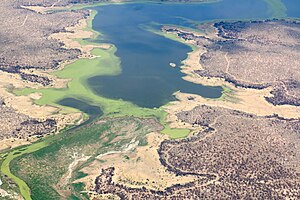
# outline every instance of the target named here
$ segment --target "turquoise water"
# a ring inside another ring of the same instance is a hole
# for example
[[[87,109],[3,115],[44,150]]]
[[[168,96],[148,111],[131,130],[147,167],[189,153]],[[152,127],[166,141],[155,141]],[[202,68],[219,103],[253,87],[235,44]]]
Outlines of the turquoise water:
[[[209,98],[217,98],[221,96],[222,92],[222,87],[208,87],[191,83],[183,80],[184,74],[181,73],[179,67],[174,68],[169,66],[170,62],[174,63],[179,66],[182,60],[186,59],[187,53],[191,51],[190,47],[155,34],[142,28],[148,26],[159,29],[160,26],[152,24],[171,24],[189,27],[193,27],[198,23],[209,20],[226,19],[235,19],[266,18],[272,15],[264,1],[260,0],[226,0],[221,2],[208,4],[137,4],[115,5],[103,6],[95,8],[98,12],[93,22],[93,28],[105,35],[97,40],[99,41],[115,44],[117,48],[116,55],[121,58],[122,73],[116,76],[98,76],[90,78],[88,82],[91,88],[98,94],[110,98],[130,101],[142,107],[159,107],[174,99],[173,93],[177,91],[196,94]]]

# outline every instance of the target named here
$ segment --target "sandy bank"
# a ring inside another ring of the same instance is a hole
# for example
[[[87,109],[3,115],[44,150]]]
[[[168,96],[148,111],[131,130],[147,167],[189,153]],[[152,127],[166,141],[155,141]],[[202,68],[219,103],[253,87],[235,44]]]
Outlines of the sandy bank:
[[[116,153],[103,155],[100,160],[94,161],[91,165],[83,169],[84,174],[85,173],[89,175],[84,178],[75,181],[78,182],[85,182],[87,191],[92,191],[94,187],[94,181],[97,176],[99,176],[99,167],[104,168],[104,169],[113,166],[115,167],[115,172],[113,177],[113,181],[120,184],[125,185],[129,187],[138,188],[144,187],[149,188],[156,190],[165,188],[173,185],[176,183],[187,183],[196,179],[192,176],[187,176],[181,177],[167,171],[164,166],[162,166],[159,160],[159,156],[157,151],[162,141],[168,138],[167,136],[159,133],[151,133],[147,135],[148,146],[138,146],[135,151],[127,151]],[[131,158],[127,160],[124,159],[124,155],[128,156]],[[107,162],[99,162],[104,159]]]
[[[110,44],[88,44],[90,43],[85,44],[81,44],[80,39],[86,39],[93,38],[95,34],[96,33],[87,29],[88,27],[89,29],[88,21],[89,19],[83,19],[78,22],[78,24],[72,27],[68,27],[66,28],[66,32],[55,33],[50,36],[50,39],[55,39],[60,41],[64,43],[64,48],[71,49],[80,49],[82,53],[83,54],[79,57],[82,58],[93,58],[93,54],[92,56],[91,51],[95,48],[109,49],[111,46]],[[90,12],[90,17],[92,14],[90,10]]]
[[[46,105],[42,106],[34,104],[33,101],[38,99],[42,96],[38,93],[33,93],[27,96],[16,96],[11,91],[15,88],[36,88],[34,89],[44,88],[40,84],[31,82],[25,81],[17,74],[13,74],[4,72],[0,72],[0,95],[7,106],[12,108],[18,112],[39,120],[44,120],[48,118],[54,119],[57,121],[58,131],[67,125],[71,125],[83,118],[82,113],[61,114],[59,108]],[[64,44],[64,48],[76,48],[82,50],[82,58],[93,57],[89,52],[95,48],[100,48],[107,49],[111,46],[107,44],[102,44],[98,45],[90,44],[85,45],[80,43],[79,39],[92,37],[95,33],[88,30],[88,22],[89,18],[80,20],[78,24],[72,27],[66,28],[68,32],[60,33],[56,33],[50,36],[50,38],[58,40]],[[50,74],[53,70],[43,71],[35,70],[29,69],[31,70],[22,70],[27,73],[39,75],[47,77],[53,81],[50,87],[59,88],[66,87],[68,80],[59,79]],[[4,141],[0,141],[1,146],[0,150],[3,149],[15,147],[21,145],[30,143],[31,141],[26,141],[15,139],[8,139]],[[61,68],[70,63],[75,62],[72,60],[64,63],[60,63],[60,68]]]
[[[194,72],[196,70],[203,69],[199,61],[202,54],[206,52],[205,48],[198,47],[188,54],[188,58],[182,62],[181,71],[187,75],[183,77],[186,81],[209,86],[222,86],[231,92],[226,94],[226,90],[222,97],[218,99],[207,99],[197,95],[178,92],[175,95],[179,101],[172,102],[166,107],[166,111],[169,113],[167,120],[171,123],[171,127],[175,128],[181,127],[193,129],[197,128],[185,123],[180,122],[176,117],[176,113],[183,111],[191,110],[197,106],[203,104],[213,106],[217,106],[237,110],[262,116],[277,114],[282,117],[287,118],[300,118],[300,107],[287,105],[279,106],[275,106],[269,103],[264,98],[271,95],[270,92],[273,88],[268,88],[260,90],[256,89],[249,89],[238,87],[219,78],[202,77]],[[180,40],[184,43],[195,45],[196,42]],[[170,35],[174,33],[166,33]],[[207,36],[204,33],[203,36]]]

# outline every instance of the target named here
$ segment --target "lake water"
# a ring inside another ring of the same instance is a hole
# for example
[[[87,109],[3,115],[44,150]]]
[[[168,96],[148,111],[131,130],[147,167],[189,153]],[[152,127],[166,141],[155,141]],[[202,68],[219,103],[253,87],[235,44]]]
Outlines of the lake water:
[[[282,0],[282,1],[285,5],[287,9],[287,13],[288,17],[299,18],[300,18],[300,1],[298,0]]]
[[[102,115],[103,113],[101,109],[97,106],[90,105],[89,103],[83,100],[82,101],[77,99],[71,98],[65,98],[58,102],[57,103],[63,106],[72,107],[77,109],[85,113],[89,116],[89,119],[87,120],[79,126],[82,126],[91,122],[96,118]]]
[[[149,26],[159,29],[159,26],[153,26],[153,24],[171,24],[190,27],[195,26],[195,21],[200,22],[209,20],[226,19],[236,19],[265,18],[271,16],[266,3],[261,0],[225,0],[217,3],[205,4],[133,4],[101,6],[96,8],[98,12],[93,22],[93,28],[103,34],[98,40],[98,42],[105,42],[114,44],[118,49],[116,54],[121,60],[122,74],[115,76],[98,76],[90,78],[88,82],[91,88],[98,94],[110,98],[117,99],[121,99],[132,102],[142,107],[159,107],[174,99],[173,93],[180,90],[181,92],[197,94],[209,98],[217,98],[221,96],[222,87],[208,87],[191,83],[183,80],[184,74],[181,73],[179,67],[182,60],[186,59],[187,53],[191,51],[191,48],[183,44],[163,37],[143,29],[144,26]],[[169,64],[170,62],[175,63],[178,67],[172,68]]]

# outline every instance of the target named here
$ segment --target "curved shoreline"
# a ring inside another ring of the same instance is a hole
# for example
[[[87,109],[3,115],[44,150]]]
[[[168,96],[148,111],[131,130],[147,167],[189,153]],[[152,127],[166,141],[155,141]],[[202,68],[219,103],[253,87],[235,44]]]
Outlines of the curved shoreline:
[[[15,91],[16,94],[21,95],[28,95],[34,93],[38,93],[40,97],[34,100],[37,105],[44,105],[59,108],[62,114],[66,114],[72,112],[78,112],[77,109],[70,108],[54,103],[64,98],[69,97],[82,98],[86,100],[91,101],[91,105],[100,106],[103,110],[106,117],[134,116],[147,118],[152,117],[158,118],[165,128],[162,133],[170,135],[171,138],[184,137],[191,131],[184,129],[171,129],[168,124],[164,122],[166,115],[164,108],[154,109],[140,108],[130,103],[116,100],[112,100],[100,97],[92,93],[92,91],[85,86],[82,81],[82,75],[89,78],[89,74],[102,73],[116,74],[120,72],[119,59],[114,54],[116,47],[110,46],[109,50],[98,46],[90,47],[92,57],[82,58],[68,65],[64,64],[60,65],[65,67],[59,71],[54,72],[51,74],[57,76],[56,83],[61,83],[61,79],[70,80],[67,85],[61,84],[57,85],[52,89],[48,88],[42,89],[34,89],[27,88],[23,90]],[[10,151],[2,158],[4,159],[1,166],[1,172],[3,173],[13,180],[19,187],[21,193],[25,200],[31,200],[30,193],[30,189],[26,183],[10,172],[10,162],[16,158],[39,150],[51,144],[51,142],[55,140],[55,137],[47,137],[45,140],[37,142],[28,146],[24,147],[21,153],[18,148]],[[98,69],[102,69],[95,65],[102,61],[103,58],[114,66],[113,71],[107,71],[104,67],[102,71]],[[91,70],[84,69],[84,72],[89,72],[85,76],[84,73],[78,73],[79,68],[82,67],[82,62],[88,62]],[[76,89],[75,95],[70,92],[66,95],[64,93],[66,92],[65,85],[68,91],[75,87]],[[86,22],[86,30],[92,30],[91,23]],[[74,78],[68,77],[71,74],[79,75]],[[83,46],[89,43],[78,43]],[[86,19],[87,21],[92,19],[94,17],[92,14],[92,18]],[[46,95],[50,92],[50,98]],[[68,45],[68,36],[67,39],[66,45]],[[92,35],[98,32],[94,31]],[[91,65],[90,63],[95,63]],[[78,91],[78,86],[80,90]]]
[[[206,53],[206,50],[193,44],[193,40],[185,41],[172,32],[165,32],[168,38],[174,38],[190,45],[194,45],[194,51],[190,53],[188,59],[184,61],[181,67],[182,72],[187,75],[183,79],[194,83],[212,86],[220,85],[224,87],[224,92],[222,97],[216,100],[204,98],[198,95],[178,92],[176,96],[179,101],[171,103],[168,109],[169,116],[172,120],[177,119],[175,113],[179,110],[186,110],[184,111],[192,110],[195,106],[203,104],[213,106],[218,106],[242,111],[255,114],[260,116],[267,115],[271,115],[275,113],[284,118],[295,118],[300,117],[300,108],[295,106],[290,105],[276,106],[266,101],[265,98],[271,95],[270,93],[272,89],[270,87],[262,89],[252,88],[244,88],[234,85],[233,83],[221,78],[209,77],[204,77],[194,72],[203,68],[202,67],[199,61],[202,54]],[[177,30],[183,30],[184,32],[191,33],[191,30],[186,30],[179,27]],[[198,32],[197,33],[201,37],[206,37],[206,35]],[[218,37],[213,33],[211,37]],[[188,100],[193,97],[193,100]]]
[[[110,101],[106,103],[107,99],[97,97],[97,100],[92,103],[94,105],[98,105],[98,104],[102,105],[101,108],[104,108],[106,115],[112,117],[134,114],[140,117],[147,117],[154,116],[160,119],[165,126],[166,133],[175,131],[168,128],[170,127],[163,121],[166,116],[164,110],[170,108],[168,105],[161,108],[157,110],[147,109],[136,108],[134,105],[126,103],[113,100],[107,100]],[[19,150],[15,150],[10,153],[8,157],[4,161],[6,165],[2,164],[1,169],[2,172],[6,170],[6,173],[10,175],[13,180],[17,182],[17,183],[21,189],[21,192],[25,199],[30,199],[30,189],[25,182],[20,179],[12,174],[9,169],[9,162],[13,160],[13,159],[22,155],[36,151],[44,147],[43,145],[39,146],[38,144],[45,144],[42,142],[38,142],[36,146],[34,145],[28,146],[26,151],[25,151],[20,154],[14,156],[13,154]],[[109,51],[109,50],[102,49],[100,50],[95,50],[94,58],[90,58],[85,61],[94,60],[98,60],[99,56],[103,56],[104,52]],[[91,91],[84,87],[77,97],[86,96],[82,94],[87,94]],[[42,98],[36,101],[41,104],[48,104],[47,100]],[[63,76],[60,78],[70,78],[68,77],[64,77],[64,72],[57,72],[53,73],[59,76]],[[183,94],[178,93],[177,96],[180,100],[188,97]],[[182,125],[176,124],[177,128],[191,128]],[[88,100],[93,99],[95,96],[91,94],[88,95]],[[108,54],[113,53],[115,47],[111,47],[110,49],[112,52],[108,52]],[[71,86],[69,84],[73,84],[71,80],[68,84],[68,90]],[[113,108],[107,108],[112,104],[116,106]],[[30,88],[24,93],[31,93]],[[54,106],[60,107],[60,105],[56,104],[49,105]],[[66,112],[72,111],[71,112],[75,111],[74,109],[68,110],[68,108]],[[41,93],[46,92],[43,88],[42,91],[38,90]],[[115,113],[114,109],[120,111],[119,113]],[[189,76],[184,78],[188,81]],[[127,108],[124,113],[123,108]],[[184,136],[190,132],[188,130],[188,133],[184,133]],[[176,102],[172,102],[171,104],[176,104]],[[170,119],[170,120],[174,122],[174,119]],[[55,97],[57,93],[54,92]],[[133,112],[128,110],[132,109]],[[116,70],[115,73],[119,73]],[[62,109],[66,109],[63,106]],[[188,73],[183,72],[187,75]],[[187,131],[187,129],[184,130]]]
[[[56,76],[58,81],[63,80],[67,80],[69,81],[66,86],[62,85],[54,88],[36,89],[25,88],[25,89],[14,91],[19,95],[27,95],[33,93],[40,93],[41,98],[35,100],[35,103],[39,105],[48,105],[62,109],[64,114],[65,113],[76,111],[76,109],[71,108],[67,108],[56,103],[54,103],[64,98],[77,98],[81,100],[87,100],[91,105],[100,106],[103,111],[105,116],[116,117],[127,115],[133,115],[139,117],[157,117],[165,127],[164,134],[168,134],[172,138],[179,138],[187,136],[190,131],[186,129],[173,130],[163,121],[166,117],[164,105],[159,109],[141,108],[131,103],[120,100],[116,100],[110,99],[96,95],[88,87],[86,81],[89,77],[99,75],[116,75],[121,72],[120,59],[115,55],[116,47],[110,44],[106,44],[111,48],[102,48],[101,44],[86,41],[82,38],[90,38],[94,39],[98,35],[102,34],[92,29],[92,21],[96,14],[96,11],[91,11],[90,17],[85,20],[86,22],[80,24],[82,25],[71,29],[75,34],[70,33],[60,33],[56,34],[57,39],[61,36],[61,41],[66,43],[66,47],[75,43],[70,43],[70,38],[76,40],[77,44],[82,46],[93,45],[89,47],[91,51],[90,55],[82,58],[68,65],[62,65],[59,70],[52,73],[52,75]],[[76,37],[76,30],[76,29],[83,30],[91,33],[83,34],[78,35],[82,37]],[[107,62],[111,66],[108,71]],[[104,58],[105,68],[102,64]],[[68,37],[67,35],[72,35]]]
[[[22,151],[20,153],[19,149],[20,147],[11,151],[5,155],[1,154],[3,160],[4,159],[2,163],[1,164],[1,172],[6,175],[16,183],[19,187],[21,195],[23,196],[25,200],[31,200],[30,191],[30,189],[26,183],[22,180],[10,172],[10,163],[12,160],[25,154],[31,153],[41,149],[47,146],[52,142],[53,138],[52,137],[48,138],[47,136],[46,141],[38,141],[37,143],[24,147]],[[82,26],[82,25],[86,24],[86,28],[89,29],[89,20],[92,20],[95,15],[96,14],[93,14],[91,19],[82,20],[87,22],[82,24],[74,27],[70,27],[73,28],[81,30]],[[50,106],[57,107],[58,107],[58,105],[52,105]],[[74,108],[73,111],[78,112]],[[89,49],[91,50],[95,47],[93,47]],[[68,41],[64,44],[68,44]],[[62,64],[63,67],[66,64]],[[69,110],[65,111],[69,113]],[[81,23],[80,21],[79,24]],[[62,86],[57,86],[60,87]]]

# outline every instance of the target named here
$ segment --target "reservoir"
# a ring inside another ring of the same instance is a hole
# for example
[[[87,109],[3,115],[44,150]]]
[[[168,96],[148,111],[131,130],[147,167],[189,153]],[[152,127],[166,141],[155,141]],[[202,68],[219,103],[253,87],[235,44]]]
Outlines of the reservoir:
[[[69,98],[65,98],[61,100],[57,103],[63,106],[72,107],[77,109],[84,113],[85,113],[90,117],[83,123],[79,125],[82,126],[91,122],[98,117],[99,117],[103,114],[101,110],[98,106],[93,106],[88,104],[88,102],[77,100],[79,99]]]
[[[287,16],[293,18],[298,18],[299,20],[300,16],[300,1],[298,0],[282,0],[283,4],[284,3],[287,10]]]
[[[186,93],[191,93],[200,95],[207,98],[219,98],[222,94],[222,87],[209,87],[200,85],[185,81],[181,78],[186,75],[180,72],[181,61],[187,58],[187,53],[193,49],[183,44],[166,38],[146,30],[144,27],[149,27],[159,30],[161,25],[168,24],[194,28],[198,24],[202,22],[223,19],[249,19],[266,18],[272,15],[265,1],[259,0],[225,0],[220,2],[200,4],[152,4],[148,3],[140,4],[108,5],[95,8],[98,12],[93,22],[93,28],[102,34],[96,41],[114,44],[117,49],[116,55],[120,58],[122,71],[119,75],[113,76],[95,76],[88,79],[88,84],[96,94],[113,99],[120,99],[131,102],[139,106],[148,108],[159,107],[174,99],[173,92],[180,91]],[[172,62],[176,67],[169,67]]]

